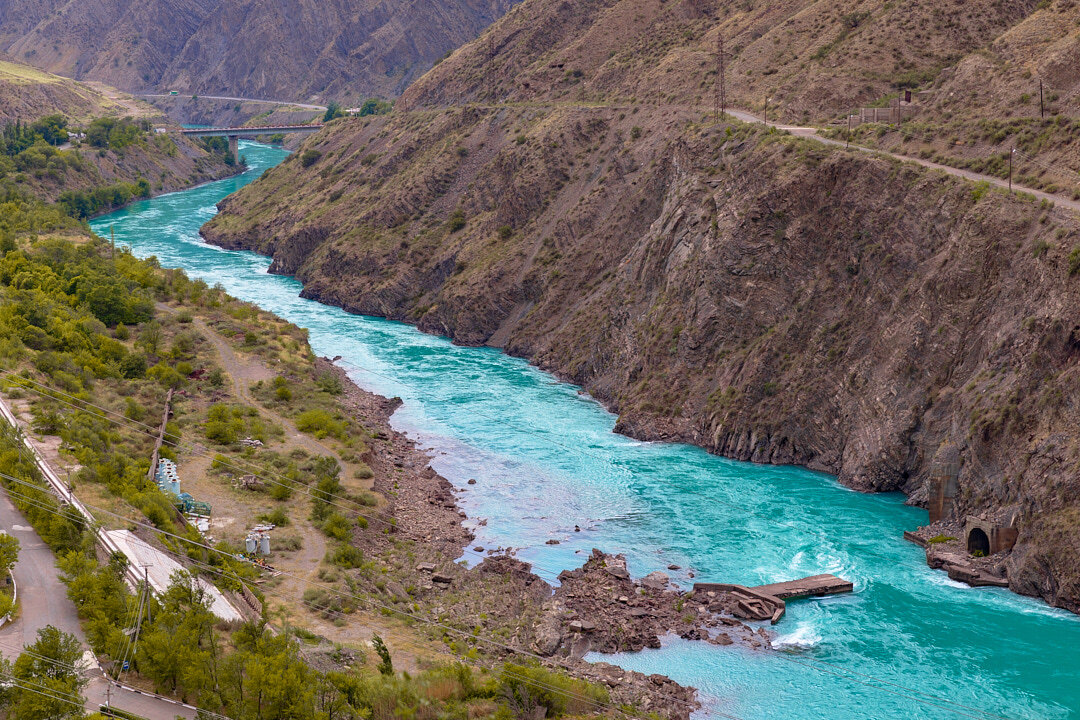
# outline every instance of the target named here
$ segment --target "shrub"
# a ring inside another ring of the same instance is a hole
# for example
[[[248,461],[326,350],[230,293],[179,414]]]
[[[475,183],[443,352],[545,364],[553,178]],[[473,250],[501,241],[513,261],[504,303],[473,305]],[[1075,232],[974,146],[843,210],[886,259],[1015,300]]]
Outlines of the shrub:
[[[327,552],[326,561],[331,564],[346,569],[354,569],[362,566],[364,558],[363,552],[359,548],[349,545],[342,544]]]
[[[305,168],[309,167],[316,163],[322,156],[322,153],[316,150],[308,149],[300,157],[301,165]]]
[[[447,222],[447,226],[452,233],[463,229],[466,225],[466,219],[464,213],[461,209],[458,209],[453,212]]]
[[[158,363],[146,371],[147,376],[155,380],[164,387],[169,388],[178,388],[183,384],[184,379],[177,371],[177,370],[162,363]]]
[[[264,513],[258,516],[259,521],[270,523],[276,526],[283,527],[290,524],[290,520],[288,515],[284,508],[279,507],[268,513]]]
[[[351,535],[351,524],[347,518],[335,512],[330,514],[323,524],[321,529],[327,536],[340,541],[347,541]]]
[[[133,353],[124,357],[119,364],[118,370],[125,379],[136,379],[144,377],[147,372],[147,368],[148,364],[145,356],[138,353]]]
[[[312,434],[320,440],[328,435],[340,438],[345,434],[345,424],[333,418],[327,411],[320,409],[310,409],[297,416],[296,423],[298,430]]]
[[[507,663],[499,677],[499,695],[521,710],[523,716],[558,717],[568,714],[574,715],[587,714],[599,705],[607,705],[610,701],[609,693],[604,687],[568,677],[535,665],[519,665]]]
[[[317,375],[316,380],[316,384],[322,391],[334,396],[342,394],[344,390],[342,382],[336,375],[331,372],[322,372]]]
[[[1071,250],[1068,256],[1068,267],[1070,275],[1074,275],[1080,272],[1080,245],[1079,245]]]

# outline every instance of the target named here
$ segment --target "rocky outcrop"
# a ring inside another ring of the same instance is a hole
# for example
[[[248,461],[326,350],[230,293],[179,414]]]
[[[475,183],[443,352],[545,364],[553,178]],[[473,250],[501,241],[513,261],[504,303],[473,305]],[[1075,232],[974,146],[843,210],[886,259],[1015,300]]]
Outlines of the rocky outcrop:
[[[669,586],[663,573],[654,573],[638,581],[632,580],[627,570],[625,556],[608,555],[594,549],[589,559],[580,569],[561,572],[559,576],[560,585],[545,605],[534,648],[541,656],[561,655],[580,658],[590,651],[612,653],[661,647],[661,638],[670,635],[722,645],[738,643],[750,648],[769,648],[771,641],[763,629],[754,630],[733,617],[725,597],[698,597]]]

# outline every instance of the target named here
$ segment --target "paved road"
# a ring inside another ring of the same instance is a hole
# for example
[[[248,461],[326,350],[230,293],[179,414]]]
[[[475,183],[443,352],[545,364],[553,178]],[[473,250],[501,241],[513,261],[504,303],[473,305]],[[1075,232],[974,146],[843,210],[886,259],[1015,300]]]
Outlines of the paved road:
[[[903,161],[912,162],[924,167],[941,171],[948,174],[975,182],[984,182],[1006,190],[1010,187],[1008,181],[1002,179],[944,165],[919,158],[852,144],[849,149],[865,152],[886,155]],[[1024,186],[1014,182],[1012,186],[1014,191],[1030,194],[1041,200],[1052,202],[1057,206],[1080,212],[1080,202]],[[848,147],[845,142],[819,136],[817,128],[796,126],[774,125],[779,129],[800,137],[808,137],[825,144],[843,147]],[[764,122],[761,118],[745,111],[729,110],[728,113],[742,122],[755,123]]]
[[[38,629],[50,624],[77,637],[86,646],[86,640],[74,605],[67,597],[66,588],[60,581],[54,555],[5,494],[0,494],[0,527],[20,541],[20,555],[13,572],[18,588],[19,613],[15,620],[0,629],[0,654],[14,661],[25,645],[34,643]],[[148,695],[113,687],[111,693],[113,706],[153,720],[173,720],[178,716],[189,719],[195,716],[194,710]],[[88,711],[94,711],[105,701],[108,684],[96,666],[84,672],[89,681],[84,694]]]
[[[296,107],[319,111],[324,111],[328,108],[324,106],[295,102],[261,99],[226,96],[213,96],[200,94],[196,96],[201,99],[220,100],[239,102],[249,102],[271,104]],[[164,94],[136,94],[137,97],[167,98],[172,97],[191,97],[185,94],[178,95]]]

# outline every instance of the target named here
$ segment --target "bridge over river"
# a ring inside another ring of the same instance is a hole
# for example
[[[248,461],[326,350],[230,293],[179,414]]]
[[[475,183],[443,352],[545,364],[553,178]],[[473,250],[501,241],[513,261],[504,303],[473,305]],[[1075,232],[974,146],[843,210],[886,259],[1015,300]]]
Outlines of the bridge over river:
[[[323,124],[296,125],[247,126],[243,127],[197,128],[187,128],[180,130],[181,134],[191,137],[227,137],[229,142],[229,150],[233,156],[234,160],[239,161],[238,146],[239,137],[254,138],[259,136],[292,133],[312,133],[322,129]]]

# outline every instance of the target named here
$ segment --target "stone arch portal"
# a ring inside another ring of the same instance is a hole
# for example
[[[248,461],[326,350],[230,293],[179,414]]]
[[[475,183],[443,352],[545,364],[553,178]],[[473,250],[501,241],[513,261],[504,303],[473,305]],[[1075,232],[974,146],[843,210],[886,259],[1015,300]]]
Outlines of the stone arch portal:
[[[990,555],[990,540],[986,533],[980,528],[976,527],[970,530],[967,540],[967,548],[969,553],[973,555],[987,556]]]

